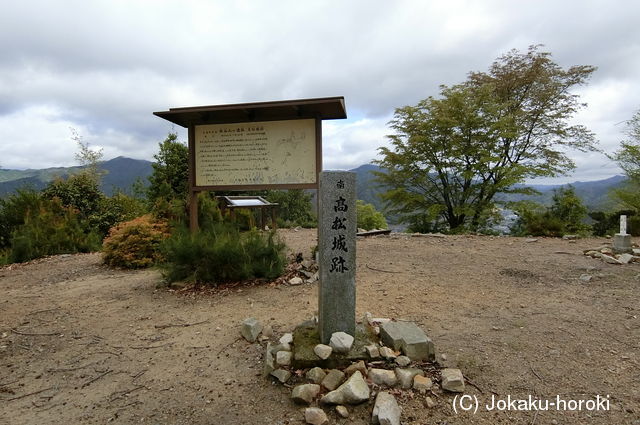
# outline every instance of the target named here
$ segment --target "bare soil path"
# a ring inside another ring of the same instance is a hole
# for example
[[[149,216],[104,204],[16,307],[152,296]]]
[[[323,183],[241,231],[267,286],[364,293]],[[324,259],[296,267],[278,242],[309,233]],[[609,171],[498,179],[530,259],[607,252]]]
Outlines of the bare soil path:
[[[288,389],[260,376],[264,346],[239,339],[239,322],[252,315],[275,328],[275,338],[315,314],[317,299],[317,285],[236,287],[208,294],[181,293],[155,287],[162,280],[158,271],[118,271],[101,266],[99,254],[54,257],[0,269],[0,424],[74,424],[141,423],[164,424],[303,424],[302,408],[291,403]],[[542,399],[593,399],[598,395],[609,396],[610,411],[488,411],[481,406],[477,414],[453,412],[451,394],[439,394],[434,408],[426,408],[424,396],[398,390],[403,424],[640,424],[640,263],[618,267],[582,256],[582,250],[604,244],[606,239],[586,239],[575,242],[543,238],[529,244],[525,239],[476,236],[418,237],[393,235],[358,240],[357,317],[368,311],[377,316],[416,321],[434,341],[441,364],[459,367],[477,388],[469,385],[466,393],[477,396],[483,405],[496,398],[533,396]],[[281,230],[291,250],[308,258],[316,237],[314,230]],[[365,424],[369,422],[373,401],[351,408],[351,418],[341,420],[329,409],[330,423]],[[579,280],[581,273],[595,276],[588,284]]]

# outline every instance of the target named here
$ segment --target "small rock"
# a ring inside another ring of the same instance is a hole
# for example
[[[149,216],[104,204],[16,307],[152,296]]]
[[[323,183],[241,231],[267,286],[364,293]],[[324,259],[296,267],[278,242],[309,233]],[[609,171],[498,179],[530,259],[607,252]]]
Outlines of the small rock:
[[[633,248],[632,251],[634,255],[639,256],[640,256],[640,248]]]
[[[413,389],[421,393],[425,393],[427,391],[431,389],[432,385],[433,384],[431,379],[427,377],[420,375],[415,375],[413,379]]]
[[[255,342],[258,336],[262,330],[262,324],[254,317],[245,319],[242,323],[241,331],[241,335],[248,341],[252,343]]]
[[[329,344],[333,350],[337,353],[348,353],[352,346],[354,341],[354,337],[344,332],[334,332],[331,337]]]
[[[342,382],[345,376],[344,372],[337,369],[333,369],[328,372],[324,378],[321,383],[325,388],[331,391],[335,390]]]
[[[322,409],[314,407],[310,407],[305,409],[305,420],[307,424],[316,425],[323,425],[328,423],[328,419],[326,413]]]
[[[292,354],[290,351],[278,351],[276,355],[276,363],[281,366],[287,366],[291,364]]]
[[[601,259],[607,263],[610,264],[620,265],[623,264],[623,263],[614,257],[613,257],[609,255],[602,254]]]
[[[442,355],[441,353],[441,359],[442,361],[446,361],[447,360],[447,356],[444,352]]]
[[[400,425],[400,419],[401,411],[394,396],[387,392],[380,392],[377,396],[375,402],[372,415],[372,424],[389,425]]]
[[[346,382],[336,389],[326,394],[320,401],[325,404],[357,404],[369,399],[370,390],[366,382],[359,371],[356,371]]]
[[[539,240],[536,238],[527,238],[529,239],[525,239],[526,244],[527,243],[531,243],[536,242]]]
[[[460,369],[454,368],[446,368],[441,371],[442,382],[441,380],[442,389],[453,392],[464,392],[464,387],[465,387],[463,374]]]
[[[271,325],[265,325],[263,329],[262,330],[262,335],[268,338],[272,337],[273,335],[273,329]]]
[[[271,344],[267,343],[266,351],[264,359],[263,374],[265,376],[267,376],[272,373],[275,369],[275,360],[274,355],[271,351]]]
[[[291,373],[289,371],[282,369],[276,369],[270,373],[270,375],[276,377],[281,383],[285,383],[291,377]]]
[[[320,386],[316,384],[303,384],[295,387],[292,392],[292,398],[295,403],[302,404],[310,404],[320,392]]]
[[[578,236],[576,235],[563,235],[562,239],[565,240],[577,240],[578,238]]]
[[[388,360],[391,360],[396,358],[397,357],[395,353],[391,348],[387,347],[380,347],[379,350],[380,355],[384,358]]]
[[[326,376],[326,374],[322,368],[318,367],[314,367],[308,371],[307,372],[305,376],[306,378],[316,384],[320,384]]]
[[[398,381],[397,377],[394,371],[383,369],[373,368],[369,370],[368,376],[374,384],[387,386],[392,387],[396,385]]]
[[[425,402],[425,403],[428,408],[432,408],[436,406],[436,402],[430,397],[426,397]]]
[[[291,351],[291,346],[288,344],[274,344],[273,346],[272,344],[270,350],[273,355],[276,355],[277,352],[282,351]]]
[[[356,371],[360,371],[363,375],[367,375],[367,369],[366,364],[361,359],[360,361],[353,363],[343,371],[348,375],[350,375]]]
[[[412,387],[414,378],[417,375],[424,375],[424,372],[422,370],[415,368],[396,368],[395,373],[397,377],[400,384],[401,388],[405,389],[409,389]]]
[[[408,357],[403,355],[396,357],[395,361],[400,367],[404,367],[408,366],[411,362],[411,359]]]
[[[328,358],[331,354],[333,350],[332,347],[324,344],[319,344],[314,347],[314,353],[320,358],[324,360]]]
[[[633,260],[636,258],[632,255],[627,253],[624,253],[618,256],[618,261],[619,261],[623,264],[627,264],[634,261]]]
[[[336,407],[336,411],[339,416],[343,418],[347,418],[349,417],[349,413],[348,409],[345,406],[339,405],[337,406]]]
[[[285,333],[279,340],[280,343],[286,345],[293,343],[293,335],[290,333]]]
[[[602,248],[598,250],[603,254],[608,255],[610,256],[614,254],[613,249],[609,247],[602,247]]]
[[[378,347],[374,344],[369,345],[365,346],[365,348],[370,358],[375,359],[379,358],[380,357],[380,353]]]
[[[585,282],[590,282],[592,280],[593,276],[588,274],[582,274],[579,278],[580,281]]]
[[[295,277],[291,279],[290,279],[288,283],[294,286],[299,285],[303,283],[303,279],[299,277]]]

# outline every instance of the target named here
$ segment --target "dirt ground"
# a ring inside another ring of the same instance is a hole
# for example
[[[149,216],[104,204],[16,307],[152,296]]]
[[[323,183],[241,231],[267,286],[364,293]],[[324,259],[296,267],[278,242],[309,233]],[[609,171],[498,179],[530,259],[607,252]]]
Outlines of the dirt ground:
[[[474,236],[418,237],[391,235],[357,240],[357,318],[369,311],[375,316],[416,321],[434,341],[441,364],[459,367],[470,381],[466,393],[479,399],[479,412],[453,412],[453,394],[430,394],[437,406],[427,408],[424,395],[395,391],[402,407],[402,424],[640,424],[640,263],[616,267],[582,255],[582,250],[609,242],[604,239],[561,240]],[[264,345],[239,340],[239,324],[252,315],[273,327],[276,338],[316,313],[317,285],[233,287],[217,292],[197,295],[156,288],[162,277],[158,271],[120,271],[101,266],[99,254],[54,257],[0,269],[0,423],[5,424],[303,424],[303,408],[290,402],[289,389],[261,376]],[[495,399],[526,398],[530,395],[540,400],[592,400],[598,395],[609,398],[609,411],[488,411],[485,405]],[[281,230],[291,250],[308,256],[315,242],[315,230]],[[369,424],[374,400],[350,408],[350,419],[339,419],[333,409],[326,408],[331,423]],[[578,280],[582,273],[594,276],[588,283]]]

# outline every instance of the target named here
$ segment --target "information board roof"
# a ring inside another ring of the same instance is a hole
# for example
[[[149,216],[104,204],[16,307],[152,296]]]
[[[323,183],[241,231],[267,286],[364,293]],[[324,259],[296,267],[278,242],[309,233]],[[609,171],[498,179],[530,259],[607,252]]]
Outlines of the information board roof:
[[[172,108],[167,111],[154,112],[155,115],[186,128],[192,125],[227,123],[280,120],[305,118],[336,119],[347,118],[344,97],[335,97],[291,100],[249,103],[176,108]]]

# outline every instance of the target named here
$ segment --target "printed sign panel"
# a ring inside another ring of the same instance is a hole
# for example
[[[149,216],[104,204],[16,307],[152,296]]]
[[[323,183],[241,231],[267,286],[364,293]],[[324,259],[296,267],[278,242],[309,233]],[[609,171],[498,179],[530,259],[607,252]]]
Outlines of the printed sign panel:
[[[195,125],[195,186],[271,185],[286,184],[315,184],[317,179],[316,168],[316,119],[303,119],[297,120],[254,122],[230,124]]]

